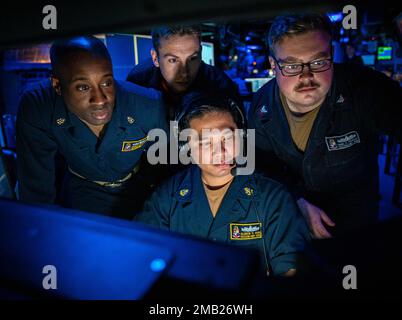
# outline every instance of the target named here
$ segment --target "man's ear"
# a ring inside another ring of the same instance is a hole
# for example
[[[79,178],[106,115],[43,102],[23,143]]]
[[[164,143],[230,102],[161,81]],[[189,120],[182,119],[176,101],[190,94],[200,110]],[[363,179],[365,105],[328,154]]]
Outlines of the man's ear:
[[[155,49],[151,49],[150,53],[151,53],[152,60],[155,66],[156,67],[160,67],[158,58],[158,54]]]
[[[61,96],[61,88],[60,81],[59,79],[54,77],[55,76],[51,76],[51,84],[54,89],[59,96]]]
[[[269,56],[269,61],[271,68],[275,75],[275,65],[276,67],[275,61],[272,56]]]

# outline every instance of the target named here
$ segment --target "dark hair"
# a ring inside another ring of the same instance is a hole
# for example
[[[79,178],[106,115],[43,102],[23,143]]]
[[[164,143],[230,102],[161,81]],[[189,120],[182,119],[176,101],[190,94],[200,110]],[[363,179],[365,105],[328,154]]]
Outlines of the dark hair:
[[[57,40],[53,43],[50,49],[50,57],[53,73],[57,74],[60,68],[60,66],[64,64],[71,58],[76,54],[80,52],[85,52],[91,54],[95,57],[101,58],[105,58],[111,62],[111,58],[109,53],[106,47],[103,42],[99,39],[93,36],[81,36],[67,39]]]
[[[284,37],[298,35],[306,33],[312,31],[322,31],[327,33],[332,38],[332,28],[331,23],[329,19],[326,15],[315,13],[306,13],[304,14],[299,14],[285,15],[275,18],[271,26],[267,36],[267,42],[271,55],[274,55],[274,45],[283,40]]]
[[[160,38],[167,39],[172,36],[177,35],[181,36],[188,35],[196,35],[199,39],[201,43],[201,28],[197,25],[191,25],[183,26],[185,25],[182,25],[178,26],[165,26],[153,29],[152,32],[152,39],[153,47],[158,53],[158,50],[160,46]]]
[[[190,127],[190,121],[194,119],[202,117],[207,114],[214,113],[229,113],[239,129],[244,129],[245,124],[244,123],[245,120],[241,110],[232,99],[224,96],[216,95],[209,95],[205,93],[191,92],[183,97],[182,102],[181,112],[177,119],[180,131]]]

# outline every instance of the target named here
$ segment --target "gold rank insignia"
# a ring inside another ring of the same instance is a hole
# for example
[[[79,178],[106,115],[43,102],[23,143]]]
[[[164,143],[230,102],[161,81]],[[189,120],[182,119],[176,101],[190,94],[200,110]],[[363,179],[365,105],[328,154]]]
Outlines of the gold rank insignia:
[[[128,115],[127,120],[129,124],[133,124],[135,121],[135,119],[133,117],[129,116]]]
[[[148,138],[148,136],[138,140],[130,141],[123,141],[121,152],[128,152],[136,150],[142,147],[146,142]]]
[[[58,118],[56,121],[57,124],[60,125],[64,124],[65,122],[65,118]]]
[[[179,193],[181,197],[183,197],[187,195],[189,191],[189,189],[181,189]]]
[[[252,196],[254,191],[253,189],[249,187],[245,187],[244,190],[245,194],[248,196]]]

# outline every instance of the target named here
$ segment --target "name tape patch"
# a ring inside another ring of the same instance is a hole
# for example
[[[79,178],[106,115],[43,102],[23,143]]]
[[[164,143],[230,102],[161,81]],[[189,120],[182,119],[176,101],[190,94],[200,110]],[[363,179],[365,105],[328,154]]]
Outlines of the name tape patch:
[[[128,152],[133,151],[143,146],[146,142],[148,138],[148,136],[145,137],[139,140],[129,141],[123,141],[121,152]]]
[[[233,240],[246,240],[261,239],[262,237],[262,223],[260,222],[254,222],[252,223],[230,223],[229,227],[230,229],[230,239]]]
[[[325,137],[325,140],[328,150],[331,151],[339,150],[348,148],[358,143],[360,143],[360,138],[358,132],[354,131],[339,136]]]

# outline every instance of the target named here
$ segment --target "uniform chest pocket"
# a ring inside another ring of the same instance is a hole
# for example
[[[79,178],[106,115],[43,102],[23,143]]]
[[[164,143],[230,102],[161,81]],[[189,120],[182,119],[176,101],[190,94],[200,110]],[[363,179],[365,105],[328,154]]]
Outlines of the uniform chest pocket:
[[[359,160],[361,158],[363,151],[363,146],[361,142],[359,134],[355,131],[352,131],[343,135],[335,136],[329,136],[325,137],[326,157],[325,155],[326,162],[327,167],[335,167],[344,166]]]
[[[256,241],[262,240],[263,234],[262,222],[255,221],[257,222],[239,223],[230,223],[228,226],[228,238],[231,243],[249,245],[255,245]]]
[[[122,141],[121,148],[121,153],[125,153],[132,152],[138,149],[140,149],[146,144],[148,140],[148,136],[145,136],[141,138],[131,139],[126,139]]]
[[[135,125],[131,127],[126,129],[126,131],[122,136],[120,139],[120,144],[119,148],[121,153],[129,153],[137,150],[142,148],[146,143],[148,140],[148,132],[144,130],[141,126]]]
[[[353,186],[355,182],[357,182],[364,178],[366,174],[366,165],[367,159],[365,159],[366,152],[363,144],[359,141],[344,148],[329,151],[327,150],[325,157],[328,179],[328,183],[341,186],[343,188],[347,188]]]
[[[330,152],[327,153],[325,158],[327,167],[333,168],[334,167],[338,167],[349,166],[349,165],[360,161],[362,157],[362,146],[357,145],[346,149]]]
[[[148,138],[147,134],[143,133],[137,133],[134,135],[127,135],[121,139],[119,144],[116,156],[116,163],[114,164],[124,170],[128,170],[136,164],[140,159],[143,154],[144,148],[148,142]]]

